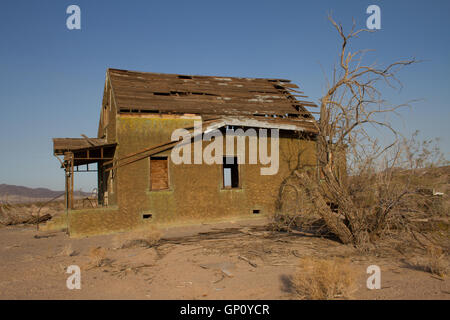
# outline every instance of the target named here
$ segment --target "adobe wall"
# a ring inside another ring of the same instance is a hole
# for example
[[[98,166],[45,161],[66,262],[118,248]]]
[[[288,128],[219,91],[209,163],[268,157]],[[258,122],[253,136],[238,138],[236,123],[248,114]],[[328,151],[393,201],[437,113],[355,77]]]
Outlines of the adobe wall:
[[[110,204],[117,206],[117,209],[105,210],[94,213],[76,213],[71,220],[71,229],[76,235],[112,232],[130,229],[146,223],[156,224],[198,222],[221,218],[253,216],[253,210],[260,210],[260,215],[274,212],[279,187],[283,178],[296,166],[298,152],[302,152],[301,160],[305,165],[316,166],[315,142],[290,137],[287,132],[280,132],[280,160],[278,174],[265,176],[260,174],[260,168],[267,165],[253,164],[242,164],[239,168],[241,187],[237,189],[223,189],[222,165],[192,164],[175,165],[170,159],[170,150],[160,154],[169,155],[169,190],[150,191],[150,166],[148,158],[136,162],[117,169],[114,181],[114,191],[110,198]],[[115,123],[117,130],[116,138],[118,143],[116,154],[118,158],[157,144],[170,141],[172,132],[177,128],[193,125],[195,119],[126,116],[118,115]],[[152,214],[151,220],[143,220],[143,214]],[[268,148],[270,151],[270,138]]]
[[[247,164],[239,165],[241,188],[237,189],[223,189],[222,165],[192,164],[185,164],[177,165],[169,160],[169,190],[155,191],[150,191],[150,185],[149,172],[150,168],[149,159],[145,159],[118,169],[116,178],[117,204],[120,208],[127,208],[129,215],[135,216],[137,224],[141,221],[143,213],[151,213],[153,222],[176,222],[182,220],[205,220],[218,217],[240,215],[251,215],[253,209],[257,209],[264,213],[273,212],[275,208],[275,203],[281,181],[289,172],[289,161],[292,166],[300,149],[304,151],[302,160],[310,165],[314,166],[316,162],[315,155],[315,146],[313,142],[290,138],[280,135],[280,166],[278,174],[269,176],[260,175],[261,164],[253,165]],[[165,119],[126,117],[119,117],[117,123],[117,135],[119,146],[117,152],[119,157],[156,144],[169,141],[172,133],[176,128],[185,127],[193,124],[193,119]],[[169,155],[170,160],[170,150],[162,154]]]

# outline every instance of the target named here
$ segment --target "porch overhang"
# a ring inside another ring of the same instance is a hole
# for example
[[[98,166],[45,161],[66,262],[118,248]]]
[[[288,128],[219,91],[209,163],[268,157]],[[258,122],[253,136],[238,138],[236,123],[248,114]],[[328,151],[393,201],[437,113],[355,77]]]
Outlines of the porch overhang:
[[[53,138],[53,152],[55,156],[64,156],[66,161],[69,154],[73,162],[73,166],[77,166],[111,160],[113,159],[116,145],[116,143],[108,143],[103,139],[83,137],[85,138]]]

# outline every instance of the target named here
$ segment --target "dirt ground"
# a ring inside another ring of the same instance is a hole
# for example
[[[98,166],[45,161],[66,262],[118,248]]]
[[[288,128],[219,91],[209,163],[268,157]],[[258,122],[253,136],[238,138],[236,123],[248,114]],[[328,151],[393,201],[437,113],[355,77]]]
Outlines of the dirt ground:
[[[324,257],[344,257],[349,259],[359,288],[352,296],[357,299],[450,299],[450,282],[448,278],[442,279],[413,266],[409,261],[415,258],[387,252],[380,254],[362,254],[351,247],[340,244],[332,240],[299,233],[281,233],[268,231],[265,219],[240,221],[193,226],[175,227],[163,230],[163,237],[158,246],[150,248],[138,247],[123,249],[117,248],[115,235],[98,236],[80,239],[71,239],[63,232],[38,232],[31,226],[0,227],[0,299],[296,299],[290,280],[301,257],[311,256]],[[378,265],[381,269],[381,290],[366,289],[366,268],[370,265]],[[78,265],[81,269],[81,289],[69,290],[66,286],[66,268],[70,265]],[[90,251],[98,246],[106,250],[105,263],[99,267],[93,266]]]

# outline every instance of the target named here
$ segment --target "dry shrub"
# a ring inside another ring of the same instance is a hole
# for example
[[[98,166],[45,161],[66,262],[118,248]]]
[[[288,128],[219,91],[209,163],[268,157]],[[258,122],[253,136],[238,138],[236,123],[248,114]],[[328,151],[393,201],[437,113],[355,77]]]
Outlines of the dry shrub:
[[[2,203],[0,206],[0,224],[7,225],[14,225],[26,223],[34,218],[32,215],[24,206],[18,205],[14,205],[7,203]]]
[[[91,248],[89,252],[90,263],[92,267],[100,267],[105,265],[108,263],[109,259],[106,258],[106,249],[101,247],[94,247],[96,248]]]
[[[128,233],[119,234],[115,238],[116,247],[121,249],[139,247],[143,247],[148,248],[156,246],[159,242],[163,233],[155,227],[153,226],[142,228]]]
[[[344,259],[322,259],[311,257],[306,257],[300,260],[299,267],[292,280],[293,287],[299,298],[304,299],[322,300],[337,299],[348,299],[355,288],[355,281],[352,270],[349,265],[349,261]]]
[[[282,232],[290,232],[297,227],[297,222],[296,224],[297,216],[298,215],[294,215],[276,212],[277,213],[274,213],[270,214],[268,227],[271,231]]]
[[[429,246],[427,249],[427,253],[425,258],[423,268],[424,266],[425,271],[430,272],[430,273],[441,277],[445,277],[448,272],[448,262],[446,254],[443,251],[441,247],[435,246]]]
[[[291,232],[294,230],[305,232],[312,233],[318,236],[328,236],[331,234],[329,230],[326,225],[325,221],[319,216],[314,214],[307,213],[294,215],[276,212],[269,215],[269,222],[267,226],[269,230],[277,232]]]
[[[59,255],[62,256],[75,256],[79,253],[73,249],[71,244],[66,244],[63,249],[60,253]]]
[[[52,215],[46,209],[39,211],[38,203],[26,204],[18,204],[0,203],[0,224],[5,226],[9,225],[32,224],[41,223],[51,219]],[[39,218],[37,215],[39,212]]]

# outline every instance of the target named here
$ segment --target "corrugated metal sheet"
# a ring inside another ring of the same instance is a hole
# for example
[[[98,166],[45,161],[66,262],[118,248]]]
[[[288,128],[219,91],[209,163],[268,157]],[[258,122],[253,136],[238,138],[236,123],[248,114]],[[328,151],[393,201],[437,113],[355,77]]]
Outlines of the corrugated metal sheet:
[[[225,125],[230,126],[255,127],[256,128],[270,128],[283,130],[302,131],[316,134],[318,132],[317,127],[315,124],[315,120],[303,119],[296,120],[291,118],[287,119],[280,118],[262,117],[227,117],[225,116],[220,119]]]
[[[240,115],[247,116],[276,115],[282,117],[301,117],[313,119],[312,115],[303,107],[316,105],[311,102],[297,100],[291,92],[292,88],[299,88],[295,85],[284,79],[242,78],[231,77],[197,76],[140,72],[112,69],[108,69],[108,77],[110,81],[114,98],[118,112],[145,113],[185,113],[207,115]]]

